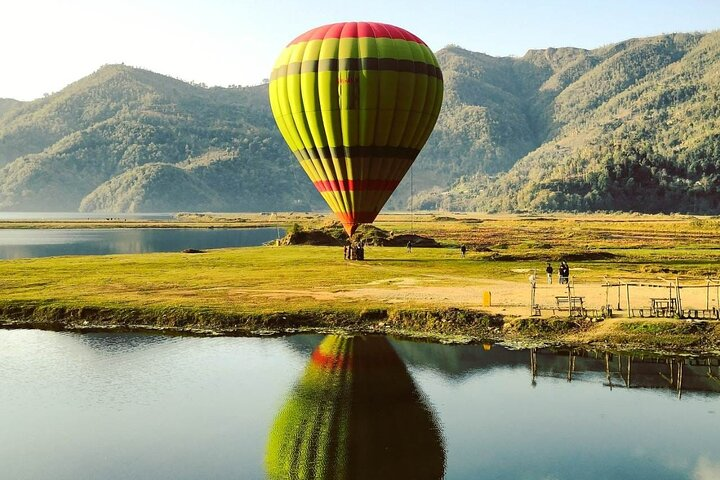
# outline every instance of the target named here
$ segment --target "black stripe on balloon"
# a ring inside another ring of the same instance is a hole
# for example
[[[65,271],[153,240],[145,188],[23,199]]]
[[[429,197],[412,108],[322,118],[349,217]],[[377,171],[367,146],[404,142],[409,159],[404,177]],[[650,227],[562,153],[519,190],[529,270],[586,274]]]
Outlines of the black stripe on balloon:
[[[390,58],[381,58],[370,57],[366,58],[352,58],[312,60],[301,62],[295,62],[275,68],[271,74],[270,81],[290,75],[309,73],[346,71],[391,71],[423,74],[443,80],[442,73],[439,67],[423,62]]]
[[[333,147],[323,147],[297,150],[293,152],[298,160],[314,160],[331,159],[360,158],[364,157],[377,158],[385,158],[409,160],[414,160],[419,153],[418,149],[403,147],[393,147],[389,146],[379,147],[375,146]]]

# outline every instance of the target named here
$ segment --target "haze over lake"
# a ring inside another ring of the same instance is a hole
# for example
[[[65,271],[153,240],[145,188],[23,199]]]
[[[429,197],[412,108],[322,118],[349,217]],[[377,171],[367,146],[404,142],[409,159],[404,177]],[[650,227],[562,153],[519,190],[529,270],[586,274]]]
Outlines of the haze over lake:
[[[84,220],[100,220],[112,218],[122,220],[170,220],[175,218],[175,213],[105,213],[83,212],[14,212],[0,211],[0,221],[22,221],[26,220],[33,221],[40,221],[44,220],[49,221]]]

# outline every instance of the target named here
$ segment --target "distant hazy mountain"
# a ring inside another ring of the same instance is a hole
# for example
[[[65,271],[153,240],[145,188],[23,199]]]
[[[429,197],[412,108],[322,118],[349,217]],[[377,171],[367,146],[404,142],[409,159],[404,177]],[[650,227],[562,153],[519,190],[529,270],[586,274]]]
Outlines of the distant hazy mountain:
[[[13,99],[5,98],[0,98],[0,117],[1,117],[11,110],[21,105],[22,102]]]
[[[705,34],[678,34],[631,40],[593,50],[566,48],[529,51],[525,56],[497,58],[451,46],[437,52],[445,80],[445,100],[438,124],[413,169],[416,207],[499,211],[516,210],[615,210],[720,212],[720,32]],[[269,110],[266,86],[243,88],[207,88],[135,68],[112,64],[54,94],[29,103],[0,99],[0,210],[166,211],[171,210],[302,210],[326,207],[282,141]],[[406,208],[409,192],[409,175],[390,201],[390,207]]]

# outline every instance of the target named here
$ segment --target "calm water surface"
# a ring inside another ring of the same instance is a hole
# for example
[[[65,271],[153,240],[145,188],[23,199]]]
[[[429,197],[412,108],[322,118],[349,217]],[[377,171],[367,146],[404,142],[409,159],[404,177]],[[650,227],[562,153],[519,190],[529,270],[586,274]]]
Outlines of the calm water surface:
[[[105,213],[83,212],[4,212],[0,211],[0,220],[9,220],[13,221],[28,220],[47,220],[51,221],[70,220],[99,220],[108,218],[119,219],[167,220],[176,218],[174,213]]]
[[[511,351],[495,346],[448,346],[407,342],[379,337],[302,336],[268,339],[242,338],[189,338],[132,334],[81,334],[20,330],[0,332],[0,477],[11,479],[244,479],[330,478],[569,479],[720,479],[720,375],[717,358],[660,359],[575,352]]]
[[[112,229],[0,229],[0,259],[43,257],[66,255],[92,255],[161,252],[177,252],[188,248],[201,249],[248,246],[256,246],[276,239],[277,235],[283,236],[285,230],[273,228],[241,229],[220,229],[142,228],[132,229],[114,228]]]

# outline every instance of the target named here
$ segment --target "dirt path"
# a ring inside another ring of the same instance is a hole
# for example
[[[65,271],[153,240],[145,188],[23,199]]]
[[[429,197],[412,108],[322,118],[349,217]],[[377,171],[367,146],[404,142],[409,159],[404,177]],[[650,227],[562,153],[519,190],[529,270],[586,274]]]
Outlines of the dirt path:
[[[458,281],[457,286],[446,286],[454,280],[444,277],[441,286],[433,286],[431,280],[414,278],[396,278],[370,283],[363,287],[335,293],[338,297],[357,299],[370,299],[393,304],[413,303],[434,304],[445,307],[480,308],[497,314],[525,316],[529,314],[531,290],[529,282],[518,282],[490,279],[475,279],[468,281]],[[571,288],[571,295],[583,297],[585,308],[600,309],[607,304],[617,311],[619,304],[621,311],[627,312],[628,306],[627,287],[604,287],[599,283],[575,284]],[[718,308],[718,287],[712,287],[708,290],[705,286],[697,285],[682,287],[681,294],[683,309],[693,309]],[[567,285],[536,283],[535,302],[541,306],[543,316],[552,316],[557,297],[566,297],[568,293]],[[675,296],[675,292],[666,287],[632,286],[630,290],[630,306],[634,309],[650,309],[651,298],[666,298],[670,295]],[[483,306],[483,292],[491,292],[492,306],[488,308]]]

